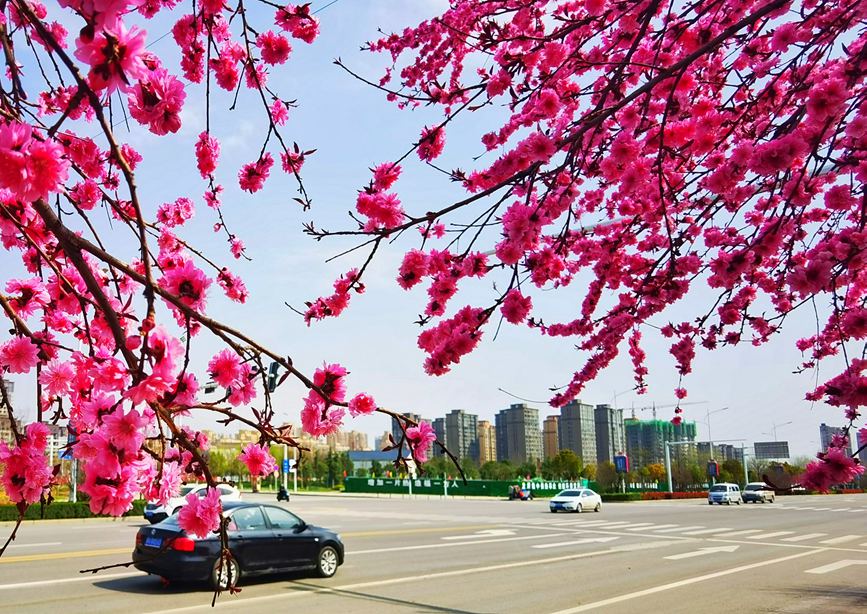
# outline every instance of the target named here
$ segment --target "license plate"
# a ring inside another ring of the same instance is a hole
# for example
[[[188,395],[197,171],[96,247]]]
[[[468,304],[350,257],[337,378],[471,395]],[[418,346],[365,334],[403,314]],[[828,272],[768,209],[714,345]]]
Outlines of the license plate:
[[[145,546],[150,547],[157,548],[161,547],[162,539],[158,537],[147,537],[145,540]]]

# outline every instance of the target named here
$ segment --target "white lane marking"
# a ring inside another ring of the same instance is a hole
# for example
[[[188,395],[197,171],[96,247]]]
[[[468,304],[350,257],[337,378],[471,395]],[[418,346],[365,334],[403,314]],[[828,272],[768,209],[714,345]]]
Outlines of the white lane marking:
[[[850,510],[850,508],[846,507],[848,508],[836,508],[831,511],[838,512],[845,512]]]
[[[755,533],[758,533],[762,531],[761,529],[749,529],[747,530],[743,530],[733,531],[715,534],[715,537],[727,537],[742,536]]]
[[[821,507],[819,508],[814,508],[814,511],[828,511],[832,509],[833,508]]]
[[[590,543],[604,543],[620,539],[616,536],[612,536],[608,537],[589,538],[560,542],[541,544],[533,545],[532,548],[541,549],[569,546]]]
[[[701,529],[705,527],[702,525],[696,525],[694,526],[676,526],[675,528],[667,529],[657,530],[657,532],[662,533],[670,533],[687,531],[697,529]]]
[[[691,531],[685,532],[684,535],[691,535],[689,536],[697,535],[701,535],[713,533],[730,530],[730,528],[720,527],[716,528]]]
[[[443,537],[440,539],[447,540],[481,539],[485,538],[501,536],[514,535],[515,531],[507,529],[490,529],[478,531],[473,534],[469,534]]]
[[[393,578],[300,591],[290,595],[294,598],[323,593],[338,593],[345,591],[416,582],[448,577],[463,576],[468,574],[483,573],[530,566],[563,562],[638,549],[646,546],[639,544],[631,548],[623,547],[564,555],[542,559],[537,559],[493,565]],[[235,598],[217,601],[213,608],[210,603],[183,607],[167,610],[156,610],[149,614],[170,614],[198,610],[211,611],[215,608],[243,606],[247,604],[276,600],[285,600],[289,595],[282,590],[280,593],[246,598]],[[824,551],[819,549],[809,551],[809,553]]]
[[[818,574],[824,574],[839,570],[854,565],[867,565],[867,560],[859,560],[845,559],[837,562],[811,569],[805,571],[805,573]]]
[[[136,571],[137,572],[131,572],[112,574],[92,574],[69,578],[13,583],[0,585],[0,590],[19,589],[41,586],[92,581],[92,582],[136,576],[146,577],[144,573]]]
[[[675,527],[678,525],[672,524],[661,524],[659,525],[652,525],[647,527],[639,528],[627,528],[626,531],[645,531],[643,530],[653,531],[670,527]]]
[[[437,548],[455,547],[515,541],[542,539],[570,535],[570,533],[546,533],[537,535],[528,536],[493,539],[478,541],[468,541],[444,543],[427,544],[363,550],[354,551],[350,550],[346,554],[353,555],[357,555],[392,552],[418,550]]]
[[[713,554],[721,552],[728,552],[730,553],[735,551],[740,547],[737,545],[730,546],[708,547],[697,549],[699,550],[663,557],[668,560],[677,560],[691,558],[704,555]]]
[[[50,546],[61,545],[63,542],[44,542],[40,543],[16,544],[11,544],[7,547],[12,548],[22,548],[31,547]]]
[[[787,542],[798,542],[825,536],[828,534],[824,533],[809,533],[811,534],[800,535],[783,539],[782,541]]]
[[[816,549],[802,552],[796,554],[736,567],[712,573],[694,577],[634,592],[556,612],[553,614],[573,614],[642,597],[653,594],[712,579],[790,560],[822,552],[826,549]]]
[[[848,542],[863,537],[862,535],[850,535],[852,534],[821,541],[820,543],[830,545],[834,545]]]
[[[754,540],[763,539],[767,539],[777,537],[784,535],[790,535],[794,533],[793,531],[775,531],[777,532],[764,533],[748,536],[747,539]]]
[[[653,526],[654,523],[629,523],[625,525],[618,528],[620,530],[631,530],[635,529],[642,530],[647,527]]]
[[[563,522],[551,523],[552,526],[557,526],[576,525],[587,526],[602,525],[611,524],[611,521],[601,520],[587,521],[577,520]]]

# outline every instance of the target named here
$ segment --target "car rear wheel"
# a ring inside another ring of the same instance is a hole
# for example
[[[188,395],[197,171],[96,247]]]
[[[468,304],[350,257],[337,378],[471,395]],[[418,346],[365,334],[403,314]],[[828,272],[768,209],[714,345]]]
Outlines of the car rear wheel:
[[[557,511],[556,509],[550,508],[550,512],[552,513],[556,513]]]
[[[320,552],[318,558],[317,566],[318,576],[326,578],[332,577],[336,573],[339,563],[339,559],[336,550],[330,546],[325,546]]]
[[[215,563],[212,572],[211,581],[214,588],[218,590],[227,590],[236,586],[240,577],[240,569],[237,561],[233,558],[227,559],[218,559]]]

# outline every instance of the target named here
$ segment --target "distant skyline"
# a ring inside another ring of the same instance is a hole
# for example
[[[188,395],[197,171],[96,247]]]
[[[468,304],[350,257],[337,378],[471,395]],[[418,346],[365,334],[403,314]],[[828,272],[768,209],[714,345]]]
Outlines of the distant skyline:
[[[262,125],[259,115],[227,112],[231,97],[215,94],[210,123],[223,146],[218,177],[224,186],[224,212],[229,228],[245,242],[252,262],[231,260],[223,236],[211,232],[215,216],[198,200],[196,218],[179,234],[242,277],[251,293],[246,306],[228,303],[214,283],[209,294],[209,315],[241,329],[279,353],[291,356],[296,367],[309,374],[324,362],[340,362],[351,372],[346,381],[350,392],[368,391],[383,407],[432,419],[461,408],[493,423],[495,413],[520,400],[499,389],[529,400],[543,418],[559,412],[545,403],[556,387],[566,384],[587,356],[574,350],[573,340],[539,336],[538,332],[506,324],[488,329],[479,348],[442,377],[432,378],[422,372],[423,353],[416,347],[417,315],[425,308],[425,287],[403,292],[394,281],[403,252],[418,245],[418,235],[406,235],[377,255],[365,277],[367,293],[355,296],[343,317],[307,326],[283,301],[295,306],[329,292],[334,278],[364,261],[361,252],[325,264],[325,260],[354,244],[340,239],[315,242],[301,233],[302,224],[314,220],[317,226],[332,229],[350,227],[346,212],[354,207],[356,191],[369,181],[369,166],[399,158],[434,116],[427,108],[399,111],[379,91],[352,78],[331,62],[338,57],[361,74],[378,81],[387,58],[358,51],[360,45],[377,36],[377,28],[395,32],[435,14],[446,1],[359,0],[334,4],[321,12],[321,37],[311,46],[296,42],[289,63],[273,74],[269,85],[300,106],[291,112],[286,135],[305,149],[318,149],[306,162],[302,174],[314,208],[305,213],[291,200],[296,194],[292,180],[276,176],[254,197],[239,191],[236,170],[257,156]],[[815,373],[793,374],[803,360],[794,343],[816,325],[812,314],[802,310],[787,317],[782,333],[760,349],[745,345],[709,352],[698,349],[692,373],[686,377],[685,420],[698,423],[698,440],[708,440],[707,412],[728,408],[709,417],[714,443],[770,441],[776,424],[777,439],[789,441],[793,456],[812,455],[819,449],[819,423],[839,426],[843,421],[840,409],[803,400],[815,380]],[[145,158],[137,172],[142,197],[152,218],[158,205],[183,195],[199,196],[205,187],[194,166],[193,143],[204,125],[203,95],[199,88],[189,89],[178,138],[157,138],[135,123],[117,128],[119,137],[131,143]],[[616,406],[629,416],[631,407],[674,404],[678,377],[666,341],[647,329],[645,337],[649,392],[641,397],[632,391],[632,372],[626,349],[579,397],[583,402]],[[440,173],[413,160],[407,163],[396,188],[408,210],[419,213],[451,201],[461,192]],[[443,168],[470,167],[484,149],[475,139],[484,130],[471,115],[453,123],[441,162]],[[588,279],[576,278],[572,288],[534,295],[534,306],[545,322],[572,319]],[[298,425],[304,389],[289,379],[272,397],[280,417]],[[19,418],[35,419],[33,380],[13,376]],[[206,362],[222,346],[203,334],[195,342],[191,368],[204,383]],[[345,429],[366,431],[371,441],[391,426],[387,415],[346,418]],[[465,304],[482,304],[495,295],[487,282],[467,285],[452,302],[448,313]],[[690,316],[688,308],[705,298],[699,288],[685,304],[666,311],[654,324],[659,326]],[[170,37],[154,43],[175,71],[177,52]],[[114,233],[108,244],[127,260],[134,257],[121,232]],[[24,275],[19,259],[0,251],[0,266]],[[170,29],[170,22],[149,22],[149,43]],[[189,422],[199,428],[226,428],[199,414]],[[243,92],[240,106],[256,104],[250,93]],[[670,407],[658,410],[660,420],[672,417]],[[637,413],[639,418],[650,419],[650,410]],[[823,368],[829,373],[836,365],[830,360]],[[313,2],[314,10],[328,2]]]

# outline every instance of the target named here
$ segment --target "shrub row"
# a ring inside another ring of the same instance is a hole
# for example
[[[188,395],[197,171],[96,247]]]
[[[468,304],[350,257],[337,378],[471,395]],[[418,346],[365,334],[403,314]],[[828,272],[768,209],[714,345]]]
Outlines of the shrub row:
[[[643,500],[680,499],[691,499],[706,498],[708,495],[707,491],[674,492],[648,491],[641,494]]]
[[[42,508],[39,504],[31,505],[25,513],[25,520],[76,518],[87,518],[100,516],[92,513],[87,502],[55,502]],[[18,517],[17,508],[13,505],[0,505],[0,521],[16,521]],[[133,501],[133,507],[124,515],[142,515],[145,504],[145,501]]]
[[[603,502],[615,502],[634,501],[638,501],[642,499],[642,493],[638,492],[631,492],[627,493],[605,493],[601,494]]]

